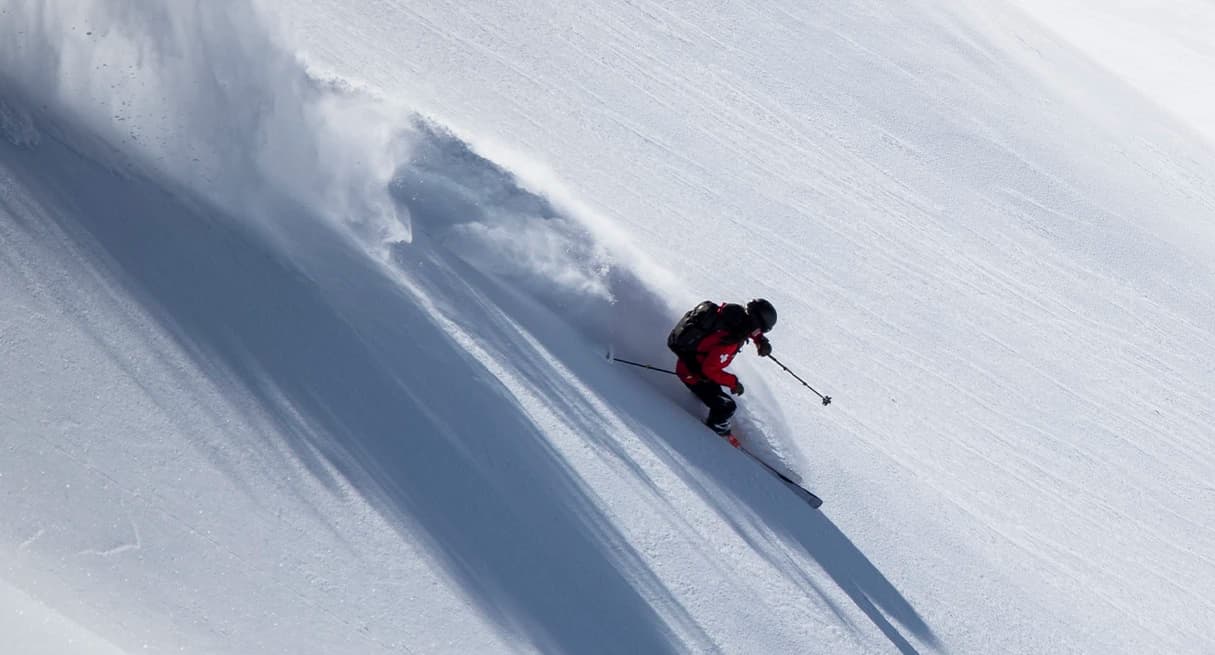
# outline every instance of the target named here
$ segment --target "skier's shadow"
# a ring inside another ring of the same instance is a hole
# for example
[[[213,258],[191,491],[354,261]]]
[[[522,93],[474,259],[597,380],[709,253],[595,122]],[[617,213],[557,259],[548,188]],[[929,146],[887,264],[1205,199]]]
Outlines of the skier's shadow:
[[[790,557],[789,553],[760,536],[767,531],[775,531],[783,537],[787,545],[796,547],[812,559],[901,653],[918,655],[919,651],[900,629],[910,633],[923,645],[939,650],[942,646],[931,628],[897,588],[825,513],[811,508],[748,458],[736,458],[737,466],[722,467],[711,436],[705,435],[709,443],[689,445],[678,439],[668,440],[667,444],[696,469],[717,471],[734,480],[720,480],[754,513],[748,517],[728,508],[719,509],[720,516],[745,540],[774,567],[824,599],[842,622],[860,631],[846,612],[831,601],[831,596],[821,589],[822,580]],[[700,488],[707,499],[713,495],[689,473],[687,482]]]
[[[903,654],[919,653],[890,620],[894,620],[927,645],[938,648],[940,644],[931,629],[901,593],[830,519],[818,512],[807,512],[812,515],[803,523],[796,525],[786,533],[792,540],[800,544],[805,550],[873,623]]]

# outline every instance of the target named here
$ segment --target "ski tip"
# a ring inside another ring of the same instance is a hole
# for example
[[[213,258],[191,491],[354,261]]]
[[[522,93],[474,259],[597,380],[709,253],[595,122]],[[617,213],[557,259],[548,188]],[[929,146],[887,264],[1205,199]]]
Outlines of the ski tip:
[[[814,509],[819,509],[823,503],[822,499],[815,494],[800,486],[796,489],[794,489],[795,493],[807,504]]]

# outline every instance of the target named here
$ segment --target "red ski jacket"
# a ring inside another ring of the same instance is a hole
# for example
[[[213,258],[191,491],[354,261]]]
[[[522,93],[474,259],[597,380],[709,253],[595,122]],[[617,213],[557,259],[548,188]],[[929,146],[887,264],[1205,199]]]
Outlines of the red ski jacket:
[[[726,330],[718,330],[701,340],[697,346],[695,356],[701,371],[700,375],[691,371],[682,358],[677,362],[676,372],[685,384],[695,384],[706,379],[732,389],[738,382],[738,378],[724,370],[743,346],[745,341],[731,343],[722,341],[729,335]],[[756,348],[763,336],[757,336]]]

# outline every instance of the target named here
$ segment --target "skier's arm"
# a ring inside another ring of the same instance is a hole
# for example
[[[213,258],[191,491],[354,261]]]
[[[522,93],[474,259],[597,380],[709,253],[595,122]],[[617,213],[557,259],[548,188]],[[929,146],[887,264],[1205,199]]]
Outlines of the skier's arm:
[[[696,354],[691,354],[689,355],[681,355],[678,359],[681,364],[692,374],[697,376],[701,375],[701,365]]]
[[[738,384],[738,378],[724,370],[723,358],[727,363],[730,359],[730,347],[716,344],[702,351],[703,355],[701,362],[701,371],[704,376],[714,382],[732,389]]]

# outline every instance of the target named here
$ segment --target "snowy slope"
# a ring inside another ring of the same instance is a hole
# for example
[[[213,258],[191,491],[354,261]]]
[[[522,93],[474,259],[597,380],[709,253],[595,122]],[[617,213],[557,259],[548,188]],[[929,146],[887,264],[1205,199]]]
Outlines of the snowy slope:
[[[728,6],[660,3],[334,2],[187,4],[2,0],[0,13],[0,479],[7,519],[0,528],[0,601],[20,652],[370,653],[375,652],[1206,652],[1214,648],[1215,300],[1215,149],[1192,86],[1212,47],[1191,38],[1179,73],[1102,53],[1102,30],[1077,29],[1097,5],[1034,3],[740,3]],[[681,309],[704,297],[743,300],[759,294],[778,305],[777,356],[837,400],[828,408],[768,363],[743,356],[743,440],[828,499],[817,514],[696,424],[701,411],[670,377],[607,364],[603,350],[665,366],[664,334]],[[1147,16],[1101,5],[1104,18],[1169,44],[1215,11],[1185,2],[1186,15]]]

